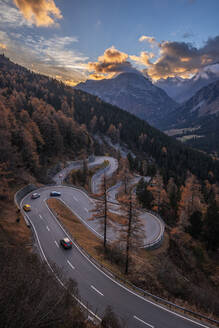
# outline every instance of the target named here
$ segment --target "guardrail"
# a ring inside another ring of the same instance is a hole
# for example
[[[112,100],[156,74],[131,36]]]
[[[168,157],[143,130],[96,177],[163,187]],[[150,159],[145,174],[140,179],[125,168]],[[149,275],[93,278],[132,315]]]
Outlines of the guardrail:
[[[159,247],[163,241],[165,228],[165,224],[163,220],[159,214],[153,211],[149,210],[145,210],[141,208],[139,208],[137,209],[144,213],[149,213],[155,216],[160,221],[161,225],[161,230],[159,234],[160,236],[159,238],[151,242],[145,243],[141,248],[153,249]],[[111,201],[108,201],[109,204],[114,204],[112,205],[121,206],[119,205],[121,204],[117,203]],[[99,201],[103,201],[102,199],[98,199]]]
[[[200,319],[205,320],[218,326],[219,326],[219,321],[216,320],[195,312],[187,309],[172,302],[155,295],[151,293],[136,286],[127,280],[122,277],[117,275],[113,272],[111,270],[107,269],[88,253],[87,252],[82,246],[77,243],[72,235],[68,231],[68,234],[74,242],[74,243],[86,257],[96,265],[99,269],[103,271],[115,280],[121,283],[126,287],[128,286],[131,289],[135,291],[140,295],[144,297],[147,296],[151,298],[158,303],[161,304],[161,303],[165,305],[170,307],[172,309],[176,309],[193,316],[194,317]],[[55,211],[52,210],[56,218],[64,231],[66,232],[65,228],[61,221],[58,218],[55,212]],[[153,210],[151,212],[154,214]]]
[[[219,326],[219,321],[213,319],[206,316],[187,309],[155,295],[151,293],[136,286],[123,278],[116,275],[111,271],[107,269],[89,254],[76,242],[72,236],[71,236],[77,246],[84,254],[87,257],[98,267],[109,275],[115,280],[121,282],[125,285],[129,287],[137,292],[141,295],[151,297],[155,301],[163,304],[172,308],[177,309],[193,316],[199,319],[203,319],[218,326]],[[17,191],[14,197],[14,201],[17,207],[20,209],[20,203],[23,197],[32,191],[39,189],[35,185],[31,184]],[[160,238],[157,240],[144,245],[144,247],[151,248],[157,246],[161,241],[162,243],[165,227],[164,223],[162,219],[158,213],[148,210],[146,211],[150,213],[158,218],[161,222],[162,230],[160,234]],[[108,168],[103,168],[95,174],[98,176],[104,172]],[[76,186],[72,186],[75,188],[81,190],[91,196],[84,188]],[[65,231],[63,224],[58,220],[57,215],[56,217],[60,224]],[[119,204],[112,202],[108,202],[117,205]],[[77,161],[78,163],[82,163],[84,161]],[[24,219],[26,219],[25,217],[24,215]]]
[[[144,248],[151,249],[156,248],[160,246],[162,242],[164,237],[165,225],[164,221],[163,220],[159,214],[158,213],[151,210],[147,210],[144,212],[149,213],[156,217],[160,222],[161,229],[160,236],[160,237],[153,242],[147,243],[141,248]]]
[[[136,286],[123,278],[116,275],[111,271],[107,269],[89,254],[74,240],[73,236],[71,236],[78,248],[80,248],[83,253],[98,267],[103,271],[110,275],[115,280],[121,282],[125,285],[136,291],[145,297],[146,296],[150,297],[157,302],[161,303],[175,309],[177,309],[193,316],[199,319],[203,319],[216,325],[219,326],[219,321],[213,319],[206,316],[187,309],[171,302],[153,294]],[[17,191],[15,195],[14,196],[14,201],[17,207],[20,209],[20,202],[24,196],[28,194],[28,193],[37,189],[38,189],[35,185],[31,184],[29,184],[29,185]],[[147,211],[154,215],[160,220],[163,222],[162,218],[160,217],[158,213],[151,211]],[[58,218],[56,217],[60,224],[63,228],[65,231],[65,228]],[[149,243],[152,244],[147,246],[152,248],[154,243]],[[74,186],[74,188],[76,188],[82,190],[82,188]],[[162,234],[160,239],[164,238],[163,237],[163,232]],[[119,205],[116,203],[110,202],[116,205]]]
[[[17,191],[14,196],[14,202],[18,209],[20,209],[20,203],[24,196],[25,196],[29,193],[37,189],[38,189],[35,185],[31,184],[30,184],[26,186]],[[30,225],[29,221],[26,216],[27,215],[23,215],[25,223],[26,223],[27,227],[30,227]]]
[[[94,179],[100,176],[109,169],[108,165],[107,167],[105,167],[99,170],[92,176],[91,181],[91,188],[93,193],[96,193],[93,187],[94,183]]]
[[[28,185],[22,188],[15,193],[14,197],[14,201],[17,207],[20,209],[20,203],[24,196],[25,196],[29,193],[39,188],[37,187],[33,184],[28,184]]]

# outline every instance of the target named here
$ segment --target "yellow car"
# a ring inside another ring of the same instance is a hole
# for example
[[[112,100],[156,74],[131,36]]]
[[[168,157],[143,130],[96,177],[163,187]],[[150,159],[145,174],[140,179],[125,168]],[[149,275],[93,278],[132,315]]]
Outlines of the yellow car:
[[[31,206],[29,204],[25,204],[23,207],[24,211],[28,212],[31,211]]]

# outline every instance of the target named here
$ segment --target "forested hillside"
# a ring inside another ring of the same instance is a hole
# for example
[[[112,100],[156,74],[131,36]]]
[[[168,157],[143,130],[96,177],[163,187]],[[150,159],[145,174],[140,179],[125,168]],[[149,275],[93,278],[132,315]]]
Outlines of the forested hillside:
[[[103,134],[109,136],[114,142],[121,141],[126,144],[132,150],[143,155],[146,154],[154,159],[166,182],[172,176],[180,185],[184,182],[188,170],[201,179],[209,179],[209,174],[212,181],[219,181],[219,163],[199,152],[185,147],[180,143],[170,138],[136,117],[114,106],[108,104],[95,97],[78,90],[74,90],[53,79],[31,72],[11,62],[6,57],[0,56],[0,83],[1,139],[0,159],[2,176],[9,181],[11,176],[17,173],[20,168],[26,169],[37,177],[42,176],[43,169],[62,156],[73,158],[80,154],[93,151],[93,134]]]
[[[69,94],[67,100],[62,84],[43,76],[34,74],[23,68],[10,62],[9,60],[2,56],[0,58],[0,111],[1,115],[0,126],[0,162],[2,189],[4,189],[6,181],[10,182],[13,177],[19,176],[22,170],[26,170],[38,178],[41,178],[45,174],[44,169],[62,157],[74,157],[82,153],[89,152],[92,145],[92,141],[85,127],[79,125],[73,118],[74,110],[74,106],[73,95]]]
[[[198,151],[186,147],[179,142],[167,136],[133,115],[82,91],[73,89],[53,79],[29,71],[11,62],[4,56],[0,56],[0,205],[2,209],[0,213],[0,237],[16,247],[19,233],[26,241],[21,223],[16,223],[16,210],[13,206],[13,196],[19,185],[24,185],[33,180],[47,183],[46,174],[48,168],[60,162],[86,156],[92,153],[103,154],[107,149],[104,145],[99,145],[96,136],[111,138],[112,143],[120,142],[136,154],[136,158],[128,155],[130,171],[152,176],[151,184],[139,189],[143,192],[143,205],[160,213],[165,220],[167,235],[161,257],[153,263],[151,272],[134,272],[135,281],[139,286],[165,297],[179,298],[200,308],[218,315],[216,310],[217,304],[214,300],[218,290],[218,276],[216,266],[216,253],[218,248],[219,218],[218,200],[219,162]],[[185,275],[189,282],[189,288],[185,289],[188,284]],[[209,308],[210,298],[213,302]],[[200,299],[200,289],[203,295]]]
[[[191,98],[183,104],[175,111],[172,112],[168,117],[168,114],[161,124],[161,128],[166,129],[168,134],[172,135],[186,143],[188,145],[205,152],[218,156],[219,152],[218,130],[219,116],[219,82],[218,80],[201,89]]]

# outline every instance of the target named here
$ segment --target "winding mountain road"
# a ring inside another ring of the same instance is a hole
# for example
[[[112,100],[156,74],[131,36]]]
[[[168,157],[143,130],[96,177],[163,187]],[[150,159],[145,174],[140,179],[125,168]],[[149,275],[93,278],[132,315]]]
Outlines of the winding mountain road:
[[[87,220],[90,216],[89,212],[94,206],[94,200],[81,190],[65,186],[57,185],[55,187],[47,186],[37,190],[40,194],[40,198],[33,200],[31,198],[31,193],[25,196],[20,203],[21,209],[25,203],[30,204],[32,208],[31,212],[25,213],[22,211],[23,215],[27,217],[32,227],[38,249],[43,260],[47,262],[51,269],[54,262],[62,271],[62,278],[58,278],[60,283],[63,283],[66,279],[71,278],[77,281],[82,304],[87,309],[91,316],[100,319],[106,307],[110,305],[118,315],[126,319],[128,327],[135,328],[141,327],[162,328],[188,328],[207,327],[206,325],[173,312],[137,294],[115,280],[111,275],[104,272],[88,258],[74,242],[71,250],[67,251],[60,248],[59,241],[65,236],[70,237],[48,207],[46,202],[50,195],[51,190],[56,190],[61,192],[61,199],[77,216],[81,220],[95,233],[99,235],[97,229]],[[55,178],[58,185],[67,173],[69,168],[58,174]],[[102,160],[97,157],[94,164]],[[111,166],[109,176],[115,168]],[[81,165],[75,163],[74,165]],[[148,230],[148,223],[146,225]]]

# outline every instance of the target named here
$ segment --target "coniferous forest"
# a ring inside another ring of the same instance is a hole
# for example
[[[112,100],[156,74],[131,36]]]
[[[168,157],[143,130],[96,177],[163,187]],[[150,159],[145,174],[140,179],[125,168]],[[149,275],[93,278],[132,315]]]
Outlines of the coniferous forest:
[[[21,185],[25,185],[32,179],[37,182],[44,183],[50,182],[47,175],[48,169],[60,162],[82,158],[91,154],[104,155],[108,149],[98,143],[96,136],[110,138],[113,144],[120,143],[126,146],[130,151],[128,158],[130,171],[144,175],[149,175],[157,180],[149,186],[142,181],[137,191],[137,195],[142,206],[155,209],[159,199],[159,212],[165,221],[169,235],[169,247],[165,262],[163,256],[160,260],[160,267],[156,269],[157,275],[154,279],[145,275],[145,281],[137,276],[135,283],[147,289],[151,287],[153,292],[159,292],[162,297],[171,296],[187,299],[192,303],[199,307],[200,289],[195,286],[200,276],[204,282],[205,294],[201,299],[210,299],[210,295],[215,295],[217,288],[217,279],[214,271],[215,255],[218,248],[219,220],[218,198],[219,162],[202,152],[187,147],[152,127],[144,121],[125,111],[104,102],[97,97],[72,88],[51,78],[34,73],[12,62],[4,56],[0,56],[0,195],[1,207],[6,202],[12,203],[13,192]],[[179,271],[182,276],[188,273],[191,284],[190,289],[183,294],[184,288],[179,278]],[[211,311],[217,314],[217,303],[212,301]],[[168,284],[171,278],[174,272],[177,285]],[[161,289],[156,283],[159,278],[159,283],[163,284]],[[207,302],[204,306],[204,312],[208,311]],[[155,190],[155,184],[159,185],[159,191]],[[194,210],[190,208],[191,202]],[[206,252],[210,254],[209,258]]]
[[[3,170],[10,170],[17,166],[26,168],[35,175],[40,174],[43,167],[56,157],[68,153],[75,156],[84,151],[94,152],[92,135],[97,133],[110,136],[113,142],[123,142],[132,150],[152,158],[160,169],[165,182],[172,176],[178,184],[183,184],[188,170],[202,180],[209,179],[214,182],[219,180],[219,163],[201,152],[185,147],[180,143],[168,137],[143,121],[123,110],[103,102],[99,98],[71,88],[53,79],[33,73],[22,67],[11,62],[6,57],[0,56],[0,84],[1,136],[1,154],[0,162]]]

